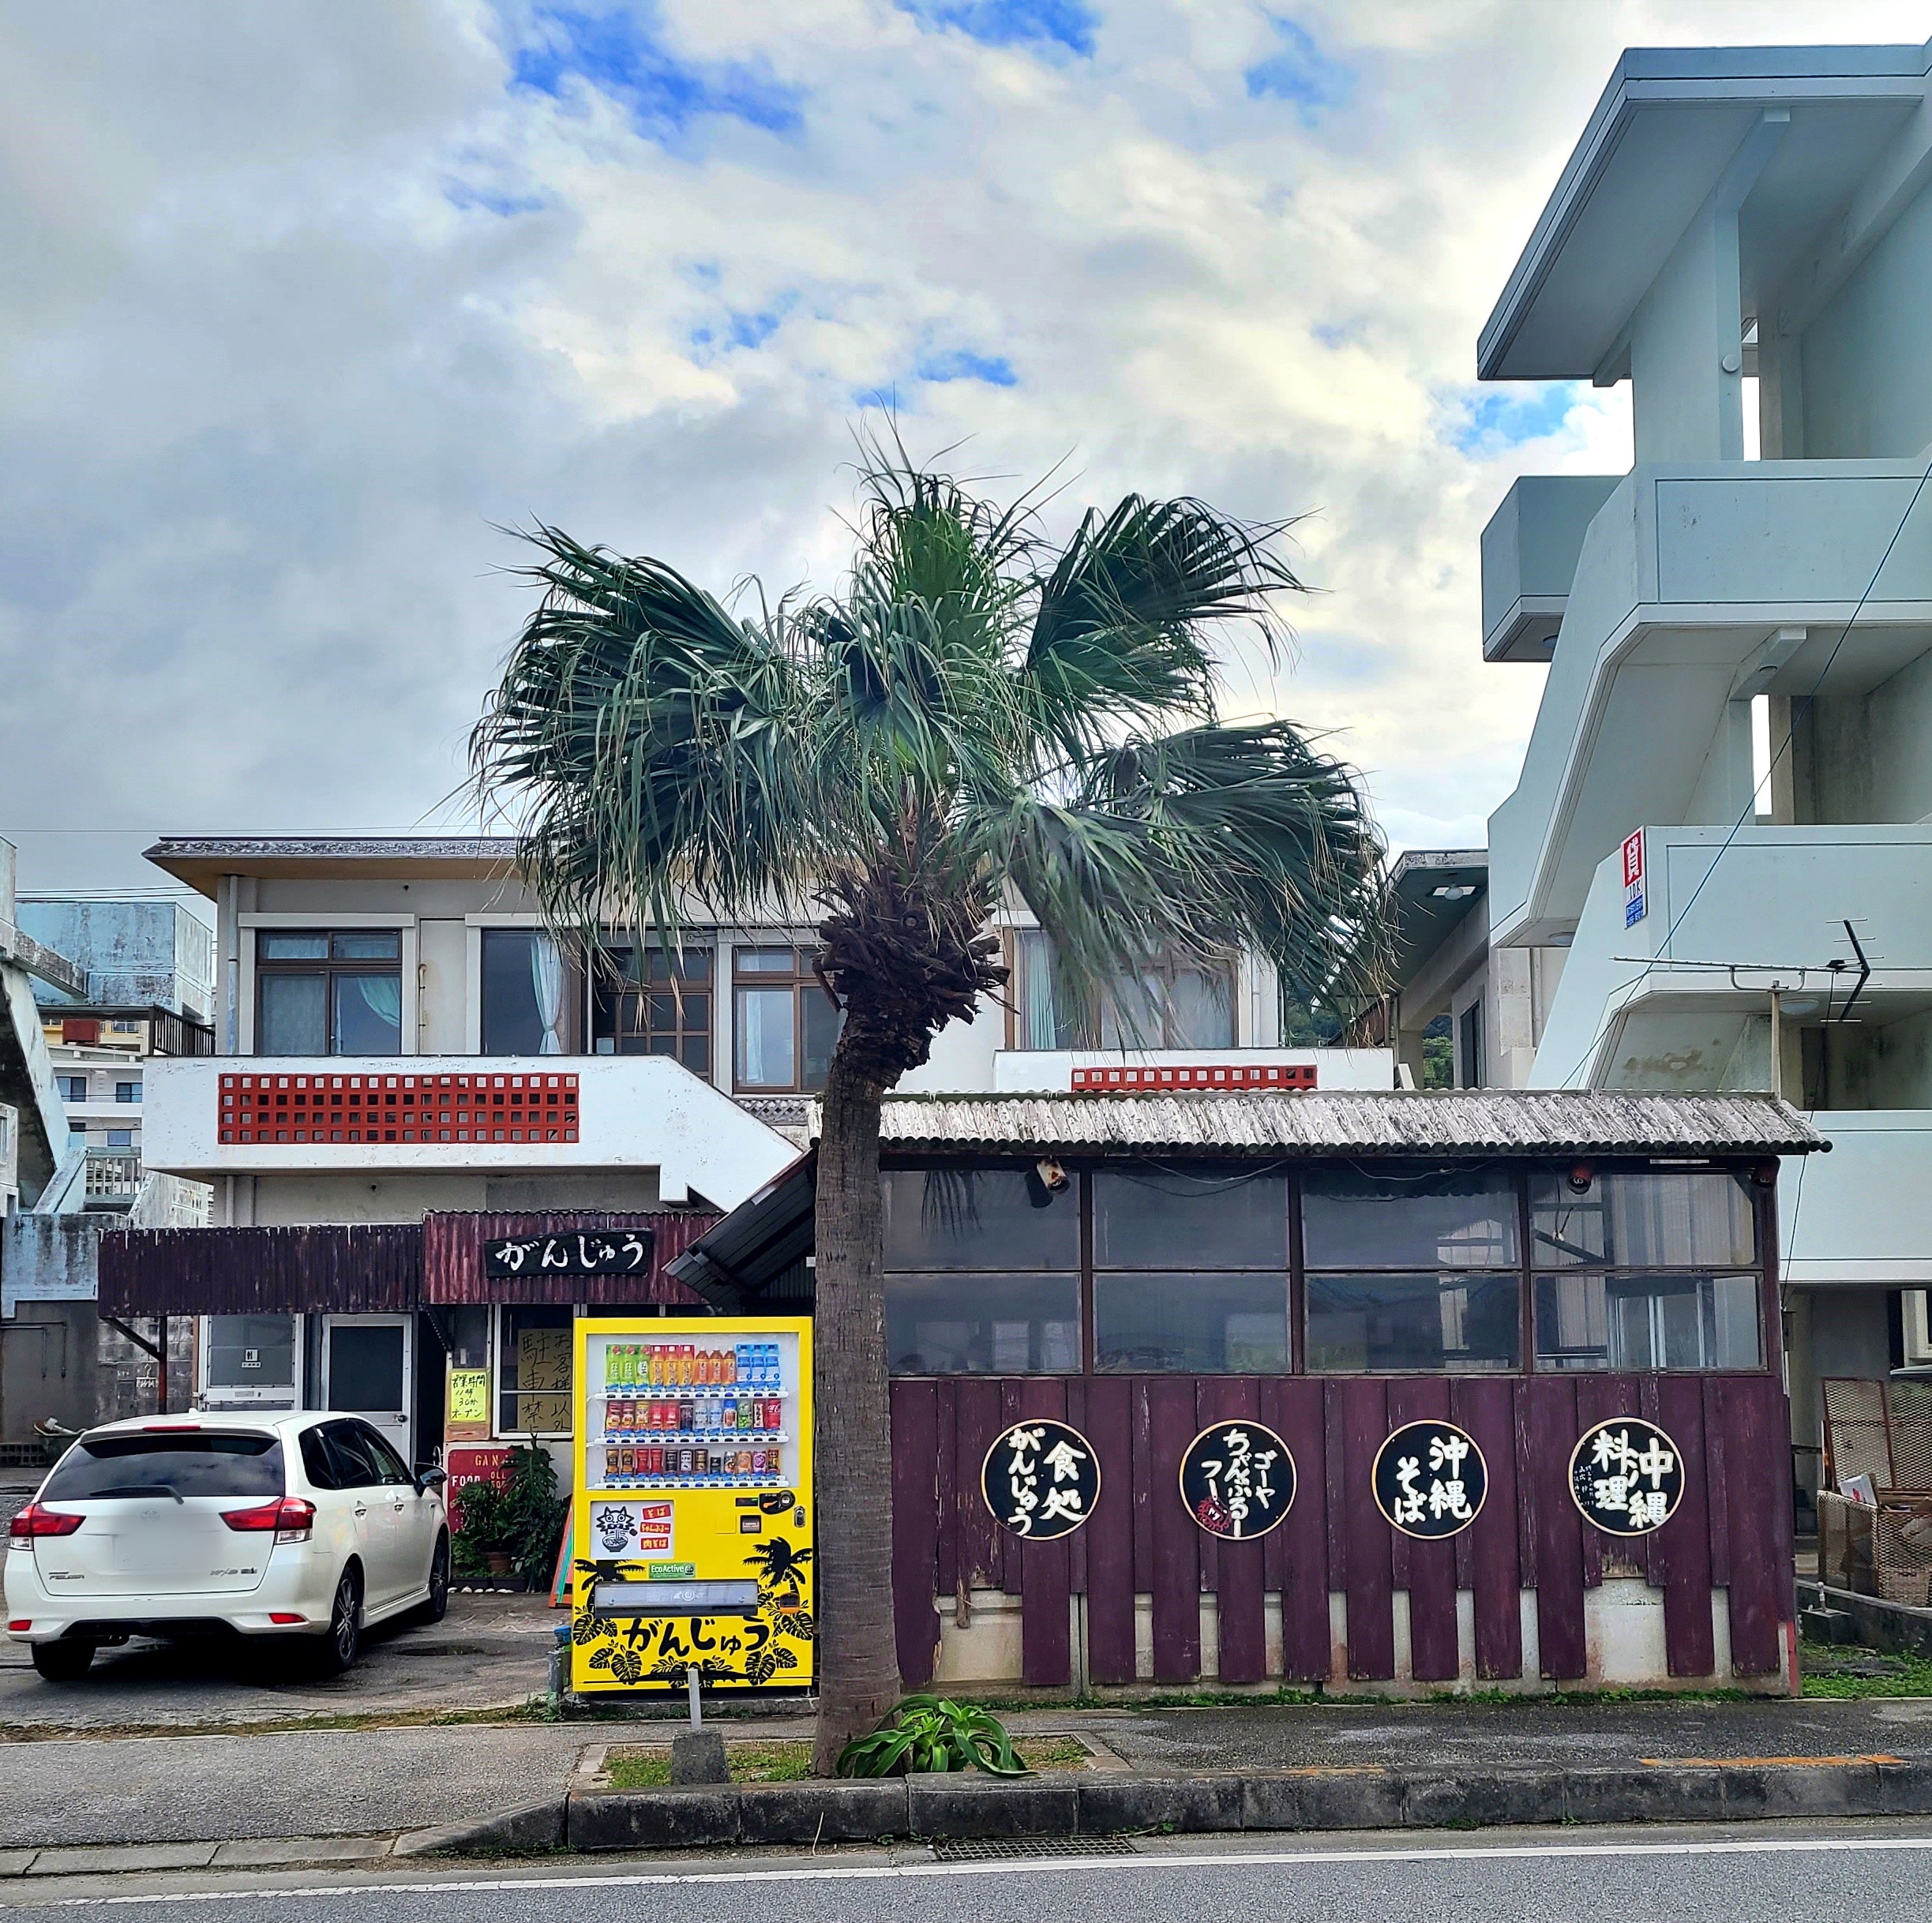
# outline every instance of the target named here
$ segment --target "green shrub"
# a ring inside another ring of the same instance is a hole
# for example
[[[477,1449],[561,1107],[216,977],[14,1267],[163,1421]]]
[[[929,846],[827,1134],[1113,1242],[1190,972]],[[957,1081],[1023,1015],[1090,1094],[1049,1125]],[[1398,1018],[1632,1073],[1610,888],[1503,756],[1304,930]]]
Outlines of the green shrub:
[[[516,1573],[533,1588],[546,1587],[554,1567],[568,1504],[558,1494],[554,1466],[546,1452],[533,1444],[512,1450],[508,1475],[501,1484],[494,1480],[468,1483],[452,1499],[459,1521],[452,1535],[452,1566],[458,1574],[473,1576],[484,1573],[489,1554],[508,1554]]]
[[[985,1709],[918,1693],[903,1699],[879,1730],[849,1742],[838,1759],[840,1774],[860,1777],[884,1777],[897,1774],[948,1772],[975,1768],[998,1775],[1020,1775],[1031,1773],[1019,1757],[1003,1725]]]

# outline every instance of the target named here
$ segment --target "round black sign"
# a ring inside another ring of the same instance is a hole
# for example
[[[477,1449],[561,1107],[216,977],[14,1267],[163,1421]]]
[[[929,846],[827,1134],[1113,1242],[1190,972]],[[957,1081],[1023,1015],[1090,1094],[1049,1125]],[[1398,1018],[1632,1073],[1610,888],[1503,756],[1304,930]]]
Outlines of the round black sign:
[[[1390,1524],[1401,1533],[1418,1539],[1435,1540],[1452,1537],[1473,1522],[1487,1495],[1487,1464],[1480,1448],[1469,1433],[1448,1421],[1426,1420],[1406,1423],[1390,1434],[1378,1452],[1371,1475],[1375,1503]]]
[[[1683,1460],[1673,1440],[1661,1428],[1639,1417],[1619,1416],[1599,1422],[1583,1434],[1573,1452],[1570,1465],[1570,1485],[1574,1500],[1585,1519],[1600,1531],[1626,1538],[1649,1535],[1668,1520],[1682,1500],[1684,1490]]]
[[[1100,1492],[1100,1468],[1093,1446],[1082,1434],[1065,1423],[1046,1418],[1016,1423],[996,1438],[983,1461],[981,1476],[982,1495],[989,1510],[1000,1524],[1016,1535],[1031,1541],[1049,1541],[1069,1535],[1089,1520]]]
[[[1201,1530],[1225,1540],[1247,1540],[1267,1534],[1284,1519],[1296,1494],[1296,1471],[1292,1454],[1282,1438],[1270,1428],[1246,1418],[1234,1418],[1203,1430],[1188,1445],[1180,1465],[1179,1482],[1182,1501]]]

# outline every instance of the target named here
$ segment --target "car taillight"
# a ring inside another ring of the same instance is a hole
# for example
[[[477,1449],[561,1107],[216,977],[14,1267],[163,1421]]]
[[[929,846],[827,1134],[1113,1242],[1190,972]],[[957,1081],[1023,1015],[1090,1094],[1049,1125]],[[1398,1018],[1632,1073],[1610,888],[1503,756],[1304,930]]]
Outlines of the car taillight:
[[[309,1541],[311,1536],[315,1512],[314,1505],[301,1498],[283,1497],[254,1507],[222,1513],[222,1519],[231,1529],[240,1531],[273,1531],[277,1543]]]
[[[12,1517],[8,1528],[10,1541],[24,1542],[42,1537],[63,1537],[77,1531],[84,1519],[81,1515],[58,1513],[45,1509],[36,1502],[31,1502]]]

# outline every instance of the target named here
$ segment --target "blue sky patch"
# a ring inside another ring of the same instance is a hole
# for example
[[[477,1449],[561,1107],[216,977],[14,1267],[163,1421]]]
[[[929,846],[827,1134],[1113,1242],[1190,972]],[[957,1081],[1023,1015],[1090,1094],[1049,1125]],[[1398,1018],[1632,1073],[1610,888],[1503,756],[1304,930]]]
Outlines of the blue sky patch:
[[[1353,92],[1356,73],[1350,66],[1324,52],[1308,31],[1293,19],[1273,14],[1269,17],[1279,43],[1275,51],[1247,69],[1245,81],[1250,98],[1278,99],[1294,106],[1304,123],[1312,123],[1323,111],[1346,104]]]
[[[639,132],[653,139],[680,133],[700,115],[726,115],[779,133],[793,131],[801,124],[801,95],[761,69],[739,62],[703,65],[685,60],[666,44],[651,0],[642,0],[637,7],[581,8],[540,6],[535,17],[538,38],[516,53],[512,73],[515,84],[559,97],[573,78],[581,78],[625,105]]]
[[[1451,416],[1443,437],[1465,455],[1480,457],[1547,437],[1560,429],[1568,413],[1581,398],[1581,383],[1560,382],[1512,386],[1464,392],[1451,403]]]
[[[1084,57],[1093,54],[1097,16],[1085,0],[896,0],[899,7],[930,28],[953,28],[984,43],[998,47],[1036,42],[1053,43]]]
[[[462,211],[479,208],[504,218],[541,210],[549,204],[542,197],[513,195],[458,182],[446,186],[444,197],[453,206]]]
[[[985,356],[965,349],[953,349],[922,354],[916,363],[915,373],[919,380],[937,384],[962,380],[975,380],[1003,388],[1018,385],[1018,377],[1010,362],[1003,356]]]

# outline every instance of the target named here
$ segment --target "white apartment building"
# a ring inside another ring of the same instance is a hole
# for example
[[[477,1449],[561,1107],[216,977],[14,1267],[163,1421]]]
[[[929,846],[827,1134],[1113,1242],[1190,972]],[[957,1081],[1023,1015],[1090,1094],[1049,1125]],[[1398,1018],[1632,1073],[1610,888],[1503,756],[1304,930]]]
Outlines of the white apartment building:
[[[1484,656],[1507,673],[1544,669],[1544,693],[1516,789],[1492,816],[1476,927],[1487,936],[1407,997],[1397,1025],[1415,1030],[1449,991],[1512,1032],[1487,1050],[1480,1079],[1506,1085],[1619,1089],[1773,1089],[1812,1115],[1834,1152],[1784,1176],[1780,1211],[1798,1475],[1816,1483],[1820,1377],[1875,1375],[1925,1357],[1925,1288],[1932,1279],[1932,47],[1633,51],[1621,60],[1480,338],[1481,378],[1631,383],[1636,464],[1623,476],[1525,476],[1499,508],[1482,540]],[[1598,1366],[1630,1366],[1611,1338]]]
[[[557,1390],[531,1386],[560,1329],[587,1307],[665,1307],[686,1299],[662,1265],[797,1159],[805,1100],[821,1086],[836,1033],[836,1014],[811,973],[811,923],[685,928],[675,954],[612,931],[604,963],[569,960],[546,935],[505,838],[166,838],[148,858],[214,907],[214,1055],[148,1060],[141,1103],[146,1168],[212,1185],[212,1228],[198,1234],[112,1239],[102,1261],[103,1314],[203,1317],[197,1382],[204,1397],[362,1408],[422,1449],[444,1439],[445,1369],[490,1373],[489,1417],[461,1439],[557,1438]],[[1384,1049],[1284,1049],[1274,974],[1250,957],[1214,969],[1157,965],[1117,988],[1093,1029],[1054,1005],[1051,962],[1028,916],[1015,913],[1001,931],[1015,975],[1010,1006],[989,999],[972,1022],[950,1025],[907,1087],[940,1093],[1072,1089],[1082,1076],[1181,1078],[1177,1085],[1391,1087],[1393,1057]],[[508,1279],[487,1273],[493,1239],[622,1227],[650,1230],[653,1258],[635,1277]],[[1121,1025],[1165,1046],[1124,1050]]]

